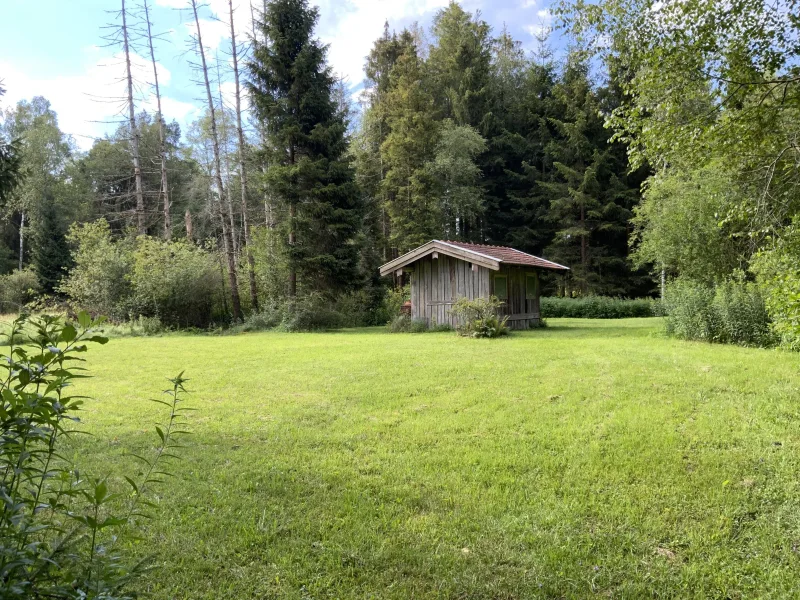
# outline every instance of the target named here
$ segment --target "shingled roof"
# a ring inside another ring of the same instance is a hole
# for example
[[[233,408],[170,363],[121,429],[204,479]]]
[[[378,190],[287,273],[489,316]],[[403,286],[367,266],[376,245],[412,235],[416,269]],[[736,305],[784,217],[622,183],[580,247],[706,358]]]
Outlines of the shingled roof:
[[[383,265],[380,269],[382,275],[388,274],[432,253],[437,252],[479,265],[495,271],[500,269],[500,264],[518,265],[558,271],[569,271],[568,267],[537,257],[509,247],[486,245],[452,241],[433,240]]]
[[[444,243],[456,246],[463,249],[480,253],[491,257],[502,263],[507,264],[537,267],[554,270],[560,270],[569,271],[568,267],[526,253],[509,247],[468,243],[456,241],[445,241]]]

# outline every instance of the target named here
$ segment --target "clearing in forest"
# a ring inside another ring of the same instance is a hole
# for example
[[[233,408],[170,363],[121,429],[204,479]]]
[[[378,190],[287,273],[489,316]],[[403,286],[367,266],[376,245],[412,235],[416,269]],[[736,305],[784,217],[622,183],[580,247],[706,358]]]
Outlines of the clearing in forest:
[[[450,333],[390,335],[379,329],[310,334],[263,334],[116,339],[86,355],[95,378],[79,384],[93,398],[85,406],[83,427],[94,435],[74,438],[84,466],[96,473],[131,473],[135,463],[126,453],[152,444],[157,407],[149,402],[182,369],[189,378],[192,434],[172,477],[157,490],[158,508],[142,542],[132,543],[142,555],[155,553],[157,567],[144,582],[156,599],[281,598],[583,598],[594,597],[797,598],[800,567],[800,361],[790,353],[674,341],[661,337],[659,319],[600,321],[552,319],[549,327],[496,340],[462,339]]]

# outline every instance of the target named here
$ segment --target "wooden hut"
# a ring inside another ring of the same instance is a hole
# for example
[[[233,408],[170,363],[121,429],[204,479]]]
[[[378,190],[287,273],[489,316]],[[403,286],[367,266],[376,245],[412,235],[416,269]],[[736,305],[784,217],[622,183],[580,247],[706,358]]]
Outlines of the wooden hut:
[[[455,318],[450,315],[450,308],[461,297],[473,299],[494,295],[504,303],[499,314],[508,317],[508,326],[514,329],[526,329],[539,323],[540,273],[544,270],[565,273],[569,271],[568,267],[507,247],[474,244],[461,242],[433,240],[387,263],[380,268],[381,275],[409,273],[411,286],[411,317],[431,323],[456,325]]]

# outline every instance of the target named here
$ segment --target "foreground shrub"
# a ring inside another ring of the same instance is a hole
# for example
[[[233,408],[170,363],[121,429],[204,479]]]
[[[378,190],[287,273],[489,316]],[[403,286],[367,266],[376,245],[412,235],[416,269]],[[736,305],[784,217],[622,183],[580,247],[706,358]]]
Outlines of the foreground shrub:
[[[0,275],[0,313],[7,312],[17,313],[27,304],[35,299],[37,295],[42,291],[36,274],[31,270],[25,269],[24,271],[16,270],[9,274],[5,275]]]
[[[775,240],[772,248],[758,254],[752,261],[751,268],[756,274],[759,288],[764,295],[767,309],[771,319],[771,326],[781,345],[788,349],[800,351],[800,220],[786,230],[781,237]]]
[[[769,346],[775,341],[770,331],[770,321],[763,298],[755,285],[738,279],[727,281],[715,286],[680,278],[667,285],[664,304],[667,315],[666,330],[668,334],[680,339],[739,344],[749,346]]]
[[[651,317],[656,315],[656,301],[649,299],[629,299],[600,296],[587,296],[578,298],[552,297],[540,297],[540,314],[542,318],[586,318],[609,319]]]
[[[508,334],[507,317],[500,318],[497,313],[502,304],[494,295],[489,298],[479,298],[472,300],[461,298],[454,304],[450,313],[457,318],[458,322],[456,329],[460,335],[479,338],[494,338]]]
[[[106,343],[107,339],[95,334],[92,329],[99,323],[82,312],[74,324],[55,317],[19,318],[12,324],[8,337],[11,344],[7,355],[0,355],[0,496],[1,501],[0,520],[0,598],[16,600],[39,598],[120,600],[134,595],[128,591],[134,578],[142,571],[142,563],[128,562],[114,547],[122,527],[135,527],[147,506],[155,506],[145,499],[151,488],[166,472],[164,463],[178,449],[173,438],[180,433],[183,409],[179,405],[184,381],[180,375],[171,382],[170,402],[156,401],[169,407],[169,418],[156,428],[159,438],[152,458],[141,457],[143,472],[138,482],[126,476],[131,491],[122,503],[120,494],[112,493],[107,479],[87,477],[70,459],[62,443],[70,434],[83,398],[70,392],[73,379],[87,376],[78,365],[87,342]]]

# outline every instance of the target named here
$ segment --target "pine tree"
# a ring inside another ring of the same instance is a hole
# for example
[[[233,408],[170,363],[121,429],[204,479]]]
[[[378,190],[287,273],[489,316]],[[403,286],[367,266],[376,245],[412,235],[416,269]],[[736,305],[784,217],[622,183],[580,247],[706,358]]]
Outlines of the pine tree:
[[[425,66],[418,54],[416,46],[410,33],[405,30],[401,36],[404,41],[404,50],[391,70],[389,90],[385,98],[386,121],[390,131],[381,146],[381,156],[386,168],[385,177],[382,182],[386,200],[386,208],[391,224],[391,244],[402,253],[439,236],[441,232],[442,213],[434,179],[428,165],[433,158],[438,138],[438,124],[434,117],[434,103],[425,72]]]
[[[288,208],[289,293],[292,298],[297,294],[298,278],[303,290],[340,290],[352,286],[357,279],[358,249],[354,242],[361,224],[362,208],[352,167],[347,155],[346,118],[338,108],[333,96],[335,80],[326,61],[326,48],[312,35],[319,13],[305,0],[275,0],[268,4],[257,26],[259,33],[254,41],[253,57],[248,66],[250,75],[249,87],[255,113],[267,131],[261,154],[266,166],[266,180],[274,196]]]
[[[604,126],[601,108],[601,90],[595,89],[589,78],[589,66],[578,53],[572,53],[554,93],[559,106],[558,116],[550,119],[557,132],[557,137],[550,142],[546,150],[553,158],[555,171],[552,177],[539,183],[550,197],[548,218],[556,230],[547,255],[572,268],[571,283],[572,291],[580,293],[627,294],[638,282],[629,281],[626,240],[633,206],[639,199],[638,189],[641,179],[626,176],[624,146],[609,141],[609,133]]]
[[[432,78],[435,83],[436,105],[441,118],[450,118],[458,125],[470,125],[483,133],[488,109],[491,63],[491,41],[489,25],[477,15],[473,18],[456,1],[452,0],[447,8],[439,11],[435,17],[432,32],[436,41],[431,48],[428,63]]]

